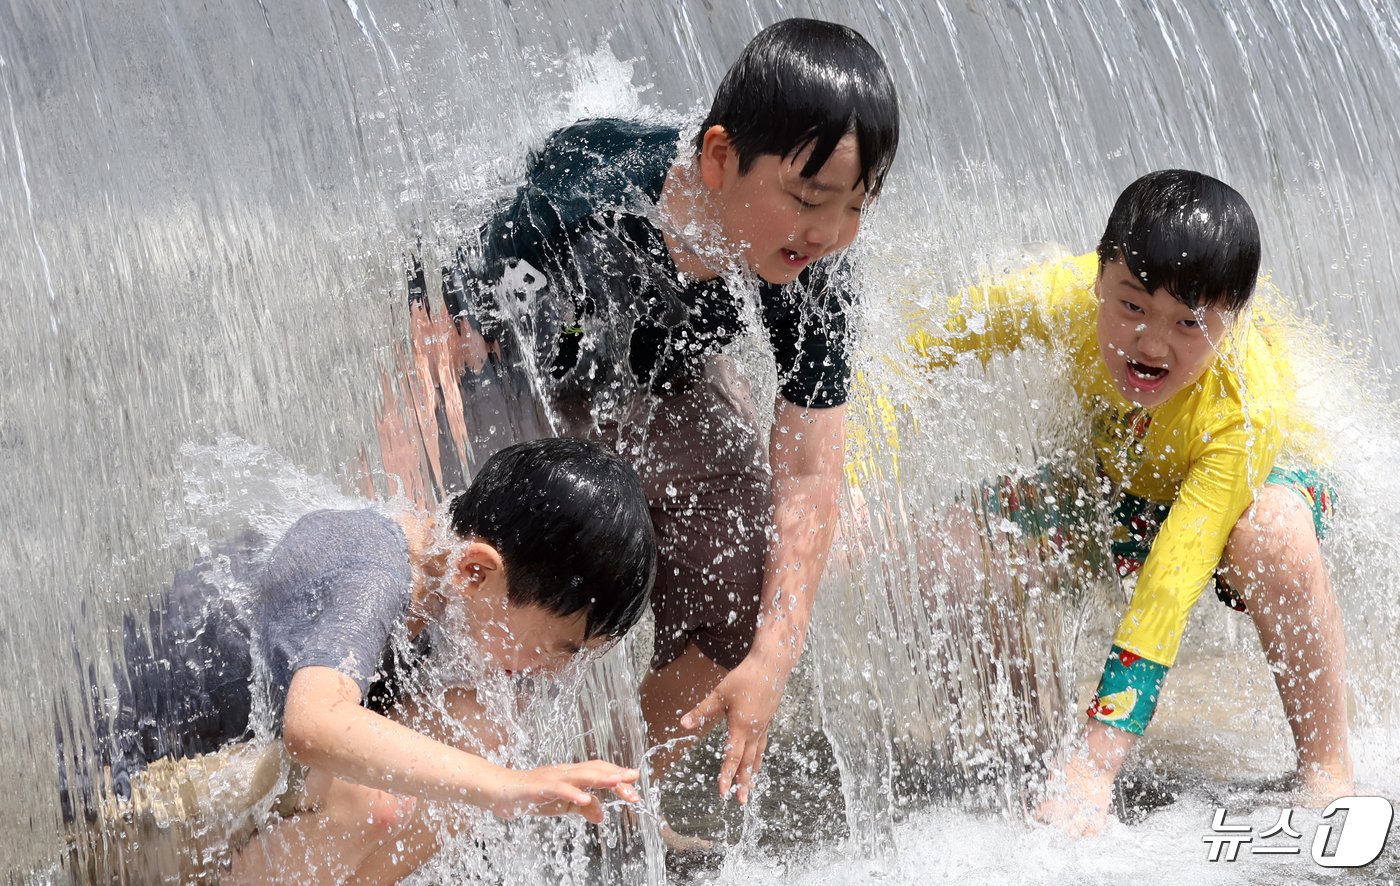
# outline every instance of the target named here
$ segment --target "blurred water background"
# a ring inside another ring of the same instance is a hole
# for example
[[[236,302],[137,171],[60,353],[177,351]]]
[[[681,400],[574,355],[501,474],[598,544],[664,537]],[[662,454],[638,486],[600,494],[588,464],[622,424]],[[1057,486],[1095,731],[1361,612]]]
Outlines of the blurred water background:
[[[11,673],[0,693],[0,769],[10,774],[0,825],[0,865],[14,881],[67,881],[54,763],[56,718],[78,740],[89,698],[108,695],[121,657],[110,630],[215,542],[251,525],[274,534],[309,507],[342,505],[367,487],[389,496],[375,433],[383,374],[396,375],[408,338],[403,268],[414,251],[435,268],[519,176],[526,150],[553,128],[584,116],[617,115],[696,121],[728,63],[759,27],[793,14],[850,23],[886,55],[900,90],[905,125],[896,169],[857,246],[865,268],[861,360],[866,382],[907,405],[892,447],[885,416],[855,411],[867,444],[803,666],[785,709],[764,794],[741,815],[683,777],[665,802],[673,820],[734,844],[722,861],[663,868],[648,824],[619,842],[621,861],[579,861],[579,840],[520,828],[534,847],[490,871],[447,859],[424,881],[587,882],[599,875],[631,882],[1077,882],[1151,859],[1167,882],[1330,882],[1306,857],[1208,864],[1201,839],[1218,804],[1271,824],[1269,779],[1289,770],[1287,731],[1251,627],[1207,600],[1199,608],[1167,700],[1119,799],[1126,822],[1071,846],[1020,821],[1034,759],[1060,742],[1107,648],[1116,590],[1024,542],[984,508],[971,507],[986,550],[1015,568],[978,575],[975,590],[1017,601],[1014,623],[987,626],[944,576],[916,568],[919,541],[948,530],[950,503],[997,477],[1029,477],[1048,463],[1075,466],[1074,417],[1048,357],[1035,353],[925,384],[889,365],[904,318],[980,276],[1048,253],[1091,249],[1118,190],[1145,170],[1198,167],[1238,187],[1261,217],[1267,271],[1297,314],[1322,330],[1300,362],[1332,436],[1344,513],[1326,550],[1348,622],[1360,791],[1400,799],[1400,679],[1395,385],[1400,317],[1395,233],[1400,223],[1400,8],[1391,2],[888,0],[852,3],[763,0],[435,0],[421,3],[0,0],[0,257],[9,315],[0,332],[0,526],[0,656]],[[998,731],[1013,680],[1039,681],[1038,733]],[[594,709],[635,684],[620,655],[595,676]],[[619,754],[637,753],[636,708],[612,705]],[[1007,644],[1025,652],[1020,676],[994,664]],[[1400,877],[1393,847],[1364,876]]]

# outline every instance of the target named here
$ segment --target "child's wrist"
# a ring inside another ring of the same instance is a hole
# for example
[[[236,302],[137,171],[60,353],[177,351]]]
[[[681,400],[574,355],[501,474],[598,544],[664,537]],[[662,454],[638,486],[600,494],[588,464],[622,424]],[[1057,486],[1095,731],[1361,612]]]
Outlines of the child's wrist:
[[[751,666],[756,665],[765,673],[777,676],[785,681],[787,676],[793,671],[800,656],[795,656],[788,650],[778,647],[762,647],[754,646],[745,659]]]
[[[1102,784],[1106,790],[1113,783],[1136,742],[1135,735],[1089,717],[1079,746],[1071,758],[1068,770],[1082,780]]]
[[[506,768],[481,758],[480,762],[482,767],[464,792],[466,801],[478,807],[492,811],[501,803],[512,799],[527,773]]]
[[[805,633],[800,633],[788,622],[776,622],[772,624],[761,623],[757,628],[747,658],[763,664],[765,670],[787,674],[794,670],[801,656],[805,641]]]
[[[1072,782],[1087,786],[1100,786],[1106,789],[1111,786],[1116,777],[1119,766],[1113,765],[1112,761],[1096,757],[1085,750],[1073,755],[1066,770],[1066,776]]]

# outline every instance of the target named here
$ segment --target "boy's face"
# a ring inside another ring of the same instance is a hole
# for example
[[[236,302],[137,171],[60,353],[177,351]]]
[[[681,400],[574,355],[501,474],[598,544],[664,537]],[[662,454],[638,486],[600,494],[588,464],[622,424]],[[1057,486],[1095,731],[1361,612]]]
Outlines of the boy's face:
[[[495,548],[473,541],[457,561],[456,591],[466,605],[468,631],[474,634],[477,648],[486,663],[510,674],[523,672],[550,673],[561,671],[580,653],[598,651],[611,643],[610,637],[586,638],[587,612],[583,611],[564,617],[535,605],[522,605],[511,602],[503,561]]]
[[[701,157],[723,234],[731,248],[741,253],[748,266],[764,281],[779,285],[793,282],[810,263],[849,247],[859,232],[865,200],[864,184],[857,184],[860,173],[858,145],[853,134],[844,136],[820,170],[809,179],[800,175],[811,153],[811,147],[788,159],[773,155],[758,155],[745,173],[739,173],[739,159],[720,127],[714,127],[724,142],[716,148],[708,135]]]
[[[585,638],[586,611],[569,616],[560,616],[536,605],[511,605],[508,601],[501,615],[483,626],[482,646],[484,655],[508,674],[525,673],[559,673],[580,653],[599,651],[611,643],[607,637]]]
[[[1118,391],[1129,401],[1145,407],[1159,406],[1198,380],[1214,361],[1217,347],[1228,329],[1228,316],[1210,306],[1193,311],[1163,288],[1149,293],[1122,260],[1102,263],[1095,287],[1098,298],[1097,338],[1102,359]]]

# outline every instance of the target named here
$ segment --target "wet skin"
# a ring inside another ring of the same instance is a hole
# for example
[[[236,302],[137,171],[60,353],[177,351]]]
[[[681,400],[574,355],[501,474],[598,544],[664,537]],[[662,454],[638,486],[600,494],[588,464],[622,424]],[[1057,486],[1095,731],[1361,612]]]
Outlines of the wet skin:
[[[780,285],[792,282],[812,263],[849,247],[858,235],[867,195],[860,178],[860,155],[854,135],[844,135],[822,167],[809,177],[801,175],[813,150],[809,146],[789,157],[767,154],[756,156],[745,170],[723,127],[714,126],[706,133],[697,163],[704,206],[673,207],[678,218],[704,216],[717,232],[718,255],[741,256],[746,266],[764,281]],[[718,270],[683,250],[676,250],[677,269],[701,279],[717,276]],[[690,175],[683,171],[678,178]]]
[[[1231,317],[1214,307],[1189,308],[1163,287],[1150,293],[1122,261],[1103,262],[1094,288],[1099,300],[1097,335],[1102,360],[1119,393],[1133,403],[1148,408],[1161,405],[1196,382],[1214,362],[1217,348],[1230,327]]]

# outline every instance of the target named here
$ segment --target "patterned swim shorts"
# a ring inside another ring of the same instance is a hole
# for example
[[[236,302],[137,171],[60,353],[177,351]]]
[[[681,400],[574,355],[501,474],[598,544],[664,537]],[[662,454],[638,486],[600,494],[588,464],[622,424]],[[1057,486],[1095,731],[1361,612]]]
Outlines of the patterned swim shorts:
[[[1157,533],[1170,511],[1171,505],[1149,501],[1125,492],[1113,515],[1114,537],[1111,547],[1116,570],[1120,576],[1132,575],[1140,569],[1148,554]],[[1301,496],[1312,512],[1315,531],[1319,540],[1325,538],[1327,527],[1334,509],[1335,495],[1333,487],[1317,469],[1275,466],[1266,479],[1265,485],[1285,486]],[[1248,611],[1243,596],[1218,579],[1215,584],[1216,596],[1224,603],[1239,612]]]

